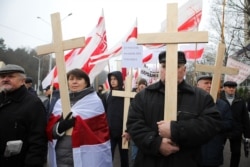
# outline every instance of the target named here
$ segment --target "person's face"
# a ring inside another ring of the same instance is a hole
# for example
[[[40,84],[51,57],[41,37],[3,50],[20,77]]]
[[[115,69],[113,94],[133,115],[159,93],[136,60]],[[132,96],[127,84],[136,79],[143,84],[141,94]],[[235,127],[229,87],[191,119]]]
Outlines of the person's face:
[[[87,84],[85,80],[83,79],[85,78],[79,78],[72,75],[70,75],[68,81],[69,90],[72,92],[77,92],[81,91],[87,87]]]
[[[19,88],[23,85],[24,85],[25,81],[24,75],[23,77],[20,73],[10,73],[8,74],[4,74],[0,75],[0,89],[3,91],[7,92],[11,92]]]
[[[110,79],[110,83],[112,88],[117,88],[118,86],[118,81],[116,77],[115,76],[111,76]]]
[[[146,85],[142,84],[140,84],[139,86],[138,84],[137,91],[138,92],[144,89],[145,87],[146,89]]]
[[[26,87],[26,88],[30,88],[32,85],[32,83],[24,83]]]
[[[45,96],[47,96],[51,95],[51,91],[52,90],[48,89],[46,90],[45,91]]]
[[[198,81],[197,86],[198,87],[204,90],[209,93],[210,93],[211,85],[212,81],[209,79],[203,79],[205,80],[201,79],[203,80]]]
[[[230,95],[234,95],[236,91],[236,87],[229,86],[225,86],[224,89],[225,92]]]
[[[99,91],[102,91],[103,89],[100,85],[98,88]]]
[[[182,82],[184,78],[184,77],[186,74],[186,68],[185,64],[178,64],[177,79],[178,84]],[[160,78],[163,83],[165,83],[165,77],[166,67],[165,63],[161,63],[160,66]]]

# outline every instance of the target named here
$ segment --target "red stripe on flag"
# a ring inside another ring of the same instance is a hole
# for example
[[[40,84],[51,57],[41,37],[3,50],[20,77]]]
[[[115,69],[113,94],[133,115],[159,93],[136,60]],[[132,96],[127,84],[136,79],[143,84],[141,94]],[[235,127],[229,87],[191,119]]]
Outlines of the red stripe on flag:
[[[200,22],[202,14],[202,11],[200,11],[194,15],[190,18],[183,24],[178,27],[178,31],[186,31],[197,27],[197,29]]]
[[[152,59],[153,58],[153,54],[152,53],[143,58],[142,62],[145,63],[146,63]]]
[[[109,131],[106,119],[106,113],[104,112],[103,114],[87,119],[84,120],[79,116],[76,117],[75,125],[72,132],[72,145],[74,149],[83,145],[89,145],[100,144],[108,141],[110,137],[109,136]]]
[[[204,48],[202,48],[198,50],[183,50],[186,56],[186,59],[197,59],[201,58],[204,51]]]

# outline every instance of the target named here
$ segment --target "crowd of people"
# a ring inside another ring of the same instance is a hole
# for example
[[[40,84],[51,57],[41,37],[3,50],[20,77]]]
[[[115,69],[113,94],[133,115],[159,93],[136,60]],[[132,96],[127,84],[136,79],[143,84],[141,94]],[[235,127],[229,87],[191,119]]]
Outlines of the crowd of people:
[[[166,52],[162,51],[158,57],[160,66],[159,73],[159,81],[149,85],[146,79],[140,77],[136,82],[136,86],[131,91],[136,92],[135,98],[131,98],[128,113],[128,117],[124,118],[124,97],[112,96],[113,91],[125,91],[123,77],[121,71],[113,71],[107,74],[107,78],[109,85],[109,90],[104,90],[103,86],[99,85],[96,91],[91,85],[89,75],[80,69],[73,69],[67,72],[67,82],[69,90],[69,97],[71,110],[66,112],[62,108],[62,102],[60,98],[60,90],[52,84],[44,88],[46,98],[43,102],[32,87],[32,77],[26,76],[25,69],[18,65],[8,64],[0,69],[0,166],[17,167],[82,167],[86,166],[101,167],[112,167],[116,150],[119,150],[120,167],[218,167],[224,164],[223,154],[225,143],[229,142],[231,152],[230,167],[239,167],[241,154],[242,139],[250,139],[250,125],[249,114],[250,104],[237,94],[237,83],[233,81],[227,81],[223,83],[223,90],[218,92],[218,96],[215,102],[210,93],[212,82],[212,75],[201,75],[197,77],[197,83],[194,87],[185,81],[187,61],[184,52],[178,51],[177,82],[177,120],[164,121],[164,111],[166,59]],[[129,149],[122,149],[123,139],[129,142]],[[125,122],[126,130],[122,131]]]

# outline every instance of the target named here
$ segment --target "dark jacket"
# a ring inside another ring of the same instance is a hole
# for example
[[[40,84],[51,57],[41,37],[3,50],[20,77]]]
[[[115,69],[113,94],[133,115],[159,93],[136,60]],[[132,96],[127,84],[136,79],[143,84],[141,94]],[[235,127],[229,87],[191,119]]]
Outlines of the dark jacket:
[[[105,100],[104,99],[103,102],[107,115],[108,123],[110,131],[111,137],[121,137],[122,133],[123,126],[123,122],[124,104],[124,98],[122,97],[112,96],[112,91],[115,89],[111,86],[110,79],[112,75],[116,77],[118,81],[119,88],[115,90],[122,91],[123,89],[123,84],[122,73],[119,71],[115,71],[108,74],[108,80],[110,88],[110,92],[106,92],[108,93],[105,95],[104,94]]]
[[[231,139],[241,139],[242,135],[243,134],[245,138],[250,138],[250,122],[248,112],[246,106],[246,102],[240,97],[236,94],[231,106],[231,108],[233,119],[233,128],[231,132],[229,133],[228,138]],[[224,90],[221,94],[221,99],[225,100],[229,105],[231,105],[230,104],[226,98]]]
[[[154,84],[153,84],[136,94],[136,95],[130,106],[127,123],[127,129],[133,140],[139,149],[135,162],[136,167],[192,167],[196,167],[198,164],[198,157],[199,159],[201,145],[205,144],[221,130],[221,121],[220,116],[211,96],[200,89],[190,86],[184,81],[178,85],[178,103],[177,108],[178,112],[177,117],[177,121],[171,121],[171,140],[180,146],[180,151],[166,157],[160,154],[159,150],[162,139],[158,134],[158,129],[157,122],[164,119],[164,84],[160,81]]]
[[[35,91],[33,87],[29,87],[28,90],[28,92],[35,96],[37,96],[37,92]]]
[[[6,95],[2,91],[0,94],[0,167],[42,167],[45,162],[47,154],[47,139],[45,130],[46,126],[45,109],[42,102],[39,98],[34,96],[28,92],[25,86],[21,86],[20,88]],[[22,140],[23,142],[22,148],[20,153],[7,158],[3,156],[5,149],[7,141],[11,141],[13,140]]]
[[[220,113],[222,120],[222,128],[221,132],[212,139],[206,144],[202,146],[202,160],[201,162],[202,166],[218,166],[222,165],[224,160],[223,157],[223,152],[226,139],[226,134],[230,131],[232,130],[233,124],[232,112],[231,112],[229,104],[227,104],[224,100],[218,99],[217,99],[216,103],[216,107],[217,107]]]
[[[52,112],[55,104],[60,97],[60,93],[59,90],[53,90],[52,97],[50,94],[47,98],[47,99],[44,100],[43,103],[45,107],[46,111],[46,119],[48,120],[50,116],[50,115]]]

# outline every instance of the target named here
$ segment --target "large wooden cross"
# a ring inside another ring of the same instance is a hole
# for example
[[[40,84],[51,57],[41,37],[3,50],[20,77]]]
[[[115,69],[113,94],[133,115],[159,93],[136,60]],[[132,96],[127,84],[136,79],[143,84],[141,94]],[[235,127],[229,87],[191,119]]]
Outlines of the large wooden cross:
[[[178,32],[178,5],[175,3],[167,5],[167,32],[165,33],[138,34],[137,43],[140,44],[166,44],[166,64],[165,87],[165,91],[164,120],[168,121],[177,119],[177,63],[178,58],[177,55],[178,47],[178,43],[208,43],[208,32]],[[186,11],[181,11],[184,12]]]
[[[214,66],[206,65],[196,64],[196,71],[204,72],[213,73],[212,82],[210,93],[214,100],[214,102],[216,102],[217,96],[221,81],[221,74],[236,75],[238,74],[239,70],[234,68],[229,67],[225,67],[224,68],[223,63],[225,48],[225,44],[219,43],[216,57],[215,64]]]
[[[59,13],[55,13],[51,15],[52,32],[53,36],[53,42],[50,44],[39,46],[35,49],[38,55],[42,55],[52,53],[54,52],[56,57],[56,65],[58,74],[58,78],[60,94],[61,102],[62,106],[63,116],[65,118],[71,110],[70,104],[68,87],[66,75],[66,70],[64,58],[64,52],[65,50],[69,50],[75,48],[83,47],[85,44],[85,39],[84,37],[63,41],[62,37],[62,33],[60,15]]]
[[[121,91],[115,90],[112,91],[112,96],[124,97],[124,105],[123,122],[123,131],[124,133],[126,129],[126,125],[128,113],[130,103],[130,99],[135,97],[136,92],[131,92],[132,90],[132,77],[130,74],[126,76],[125,83],[125,91]],[[122,139],[122,148],[124,149],[128,149],[128,143],[123,137]]]

